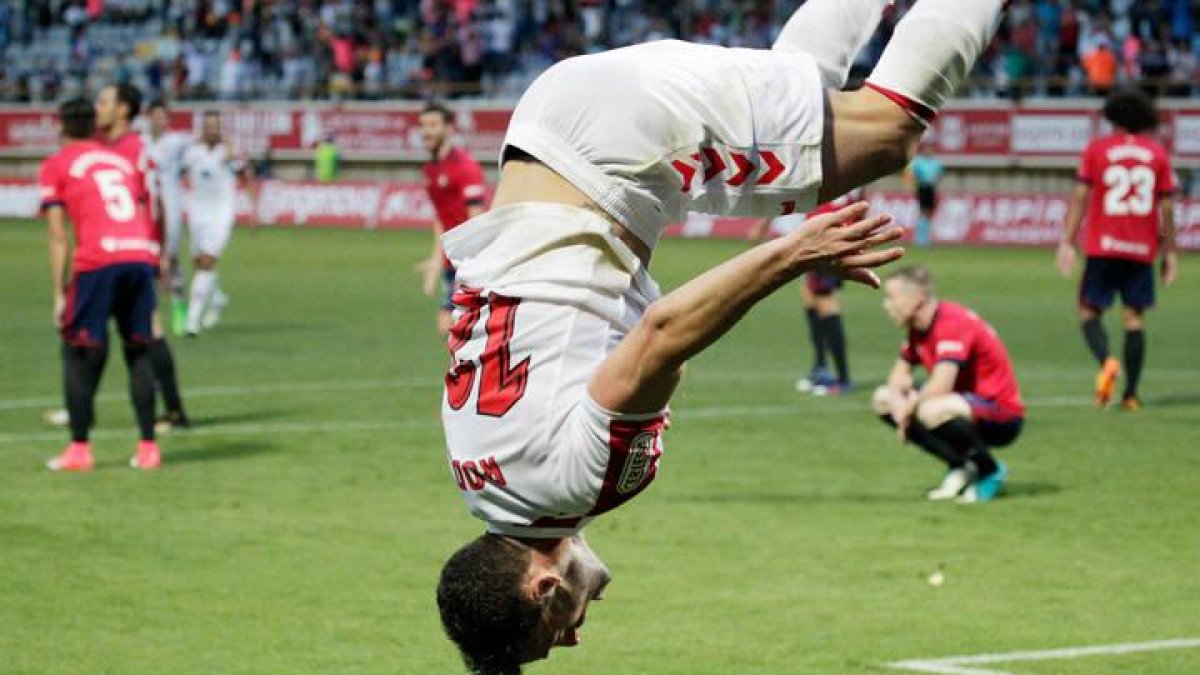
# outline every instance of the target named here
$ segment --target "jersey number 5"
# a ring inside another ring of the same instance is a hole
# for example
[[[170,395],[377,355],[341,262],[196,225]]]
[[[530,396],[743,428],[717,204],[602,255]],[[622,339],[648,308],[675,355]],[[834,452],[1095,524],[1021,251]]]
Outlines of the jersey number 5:
[[[488,317],[485,324],[486,344],[477,362],[456,359],[445,378],[447,400],[452,409],[459,410],[467,403],[478,373],[481,372],[477,402],[477,410],[480,415],[502,417],[523,397],[528,383],[529,356],[513,367],[510,345],[514,332],[516,312],[521,299],[492,294],[484,299],[478,292],[461,289],[455,294],[455,303],[467,308],[450,332],[449,346],[452,356],[469,342],[484,309],[488,308]]]
[[[125,174],[116,169],[105,169],[96,171],[91,175],[102,197],[107,215],[113,220],[119,222],[127,222],[135,216],[136,210],[134,201],[125,181]]]
[[[1103,178],[1107,190],[1104,197],[1104,211],[1109,216],[1145,216],[1152,213],[1156,183],[1156,176],[1151,168],[1143,166],[1129,167],[1114,165],[1105,170]]]

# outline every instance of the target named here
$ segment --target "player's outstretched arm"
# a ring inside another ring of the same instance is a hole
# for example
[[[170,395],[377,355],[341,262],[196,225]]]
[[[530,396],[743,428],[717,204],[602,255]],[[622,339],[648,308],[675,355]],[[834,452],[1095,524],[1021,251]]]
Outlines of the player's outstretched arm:
[[[641,320],[599,367],[589,386],[589,392],[598,405],[616,413],[646,413],[660,411],[666,406],[678,382],[681,366],[731,329],[756,303],[808,270],[819,269],[877,288],[880,282],[871,269],[898,259],[905,253],[898,246],[874,250],[901,239],[902,229],[889,225],[890,216],[867,217],[869,204],[858,203],[836,212],[815,217],[790,234],[758,246],[697,277],[651,305]]]

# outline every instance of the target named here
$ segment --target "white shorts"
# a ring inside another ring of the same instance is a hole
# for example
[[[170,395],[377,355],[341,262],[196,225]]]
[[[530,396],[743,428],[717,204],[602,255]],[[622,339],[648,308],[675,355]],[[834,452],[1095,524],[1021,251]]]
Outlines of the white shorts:
[[[460,274],[450,346],[456,363],[447,376],[443,410],[449,469],[472,513],[487,522],[490,531],[521,536],[554,537],[575,534],[593,517],[618,506],[642,491],[655,477],[661,452],[662,414],[622,415],[603,410],[587,395],[587,386],[599,365],[657,296],[657,287],[625,246],[609,233],[609,223],[586,211],[558,205],[524,204],[494,210],[452,230],[443,241]]]
[[[734,49],[664,40],[565,60],[547,70],[524,93],[513,114],[504,144],[525,151],[567,179],[651,248],[669,223],[682,221],[687,212],[766,217],[806,211],[814,206],[822,176],[821,157],[824,128],[824,90],[816,64],[810,55],[779,50]]]
[[[228,244],[234,227],[235,215],[232,208],[215,210],[211,208],[198,209],[194,207],[189,210],[188,222],[191,238],[191,253],[193,257],[204,255],[215,257],[220,257]]]

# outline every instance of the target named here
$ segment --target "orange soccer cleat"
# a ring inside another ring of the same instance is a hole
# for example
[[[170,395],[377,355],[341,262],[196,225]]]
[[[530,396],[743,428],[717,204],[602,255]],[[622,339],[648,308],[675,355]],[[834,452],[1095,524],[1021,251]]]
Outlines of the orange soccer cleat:
[[[1142,404],[1140,400],[1137,396],[1127,396],[1123,398],[1121,405],[1122,410],[1129,412],[1139,412],[1142,408]]]
[[[156,441],[139,441],[136,454],[130,461],[130,465],[134,468],[144,470],[151,470],[159,468],[161,464],[161,455]]]
[[[1103,364],[1100,370],[1096,376],[1095,385],[1095,401],[1097,406],[1102,408],[1107,406],[1112,396],[1117,379],[1120,375],[1121,367],[1120,363],[1116,358],[1109,357]]]
[[[47,461],[47,468],[52,471],[69,471],[84,472],[91,471],[94,465],[90,444],[86,442],[71,442],[63,453]]]

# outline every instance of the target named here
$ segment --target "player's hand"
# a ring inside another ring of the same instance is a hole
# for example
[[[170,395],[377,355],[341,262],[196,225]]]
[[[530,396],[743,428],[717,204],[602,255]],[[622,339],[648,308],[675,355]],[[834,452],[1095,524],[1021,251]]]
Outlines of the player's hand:
[[[438,279],[438,261],[432,258],[423,261],[414,266],[414,271],[422,276],[422,287],[423,291],[426,296],[432,297],[437,293]]]
[[[912,394],[905,395],[898,392],[893,392],[891,410],[891,415],[896,424],[899,439],[902,444],[908,441],[908,432],[915,409],[916,395]]]
[[[53,320],[56,327],[62,326],[66,308],[66,298],[64,293],[60,292],[56,292],[53,305]]]
[[[1059,272],[1065,278],[1070,278],[1074,272],[1076,260],[1076,252],[1074,246],[1067,242],[1060,242],[1057,248],[1056,255],[1056,264]]]
[[[800,268],[804,271],[815,270],[876,288],[880,286],[879,277],[871,270],[899,259],[906,253],[902,247],[893,246],[878,248],[898,241],[903,237],[903,230],[891,224],[891,215],[877,215],[868,217],[869,206],[868,202],[858,202],[838,211],[810,219],[789,237]]]
[[[1175,281],[1178,274],[1178,254],[1172,251],[1165,254],[1162,261],[1161,272],[1162,280],[1165,286],[1171,286]]]

